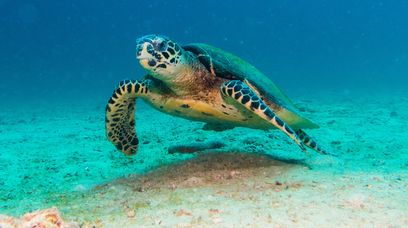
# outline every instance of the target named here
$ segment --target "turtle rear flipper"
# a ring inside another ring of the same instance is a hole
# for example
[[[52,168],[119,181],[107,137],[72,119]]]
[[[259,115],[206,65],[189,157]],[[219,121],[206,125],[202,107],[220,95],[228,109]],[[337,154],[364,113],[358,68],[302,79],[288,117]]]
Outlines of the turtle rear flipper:
[[[115,145],[118,150],[120,150],[127,155],[132,155],[137,152],[138,144],[139,143],[135,129],[135,113],[136,99],[138,96],[145,95],[149,92],[148,85],[148,80],[141,81],[131,80],[122,81],[109,100],[106,109],[106,116],[105,120],[106,132],[108,139]]]
[[[323,149],[318,145],[314,139],[307,134],[302,129],[298,129],[296,132],[296,133],[305,145],[310,148],[321,154],[333,156],[337,156],[337,155],[330,153]]]

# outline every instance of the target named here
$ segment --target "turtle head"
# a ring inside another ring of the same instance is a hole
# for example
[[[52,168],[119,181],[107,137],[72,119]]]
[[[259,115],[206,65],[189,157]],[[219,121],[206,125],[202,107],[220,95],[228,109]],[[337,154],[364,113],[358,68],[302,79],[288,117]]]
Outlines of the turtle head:
[[[137,39],[136,44],[136,56],[143,68],[147,70],[149,73],[162,79],[168,79],[172,76],[175,76],[179,68],[182,64],[183,60],[183,49],[179,45],[168,38],[164,36],[158,35],[148,35]]]

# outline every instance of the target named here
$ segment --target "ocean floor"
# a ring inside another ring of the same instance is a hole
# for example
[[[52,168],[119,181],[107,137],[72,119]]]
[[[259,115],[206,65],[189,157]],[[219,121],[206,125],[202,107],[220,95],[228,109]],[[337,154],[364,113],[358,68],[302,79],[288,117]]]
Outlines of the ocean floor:
[[[7,105],[0,115],[0,213],[18,217],[28,212],[55,206],[61,213],[63,219],[77,224],[110,227],[158,226],[171,227],[265,227],[273,225],[277,227],[312,227],[351,226],[408,227],[408,136],[406,130],[408,126],[408,96],[400,94],[356,94],[334,92],[322,94],[292,96],[304,114],[320,125],[320,129],[306,131],[335,156],[323,156],[310,151],[310,156],[306,156],[280,131],[265,131],[240,128],[219,132],[202,130],[203,123],[189,121],[162,114],[139,101],[137,108],[136,125],[140,142],[138,155],[127,157],[118,152],[105,138],[104,125],[104,109],[107,98],[97,102],[21,103],[17,106]],[[175,146],[197,144],[204,145],[216,142],[226,146],[193,154],[168,153]]]

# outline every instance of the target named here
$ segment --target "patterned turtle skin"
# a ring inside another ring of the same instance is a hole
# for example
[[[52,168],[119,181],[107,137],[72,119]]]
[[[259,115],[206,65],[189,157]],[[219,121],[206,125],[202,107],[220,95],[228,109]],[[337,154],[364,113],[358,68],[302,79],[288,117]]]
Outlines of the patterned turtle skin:
[[[106,131],[108,139],[115,145],[117,149],[128,155],[136,154],[139,142],[136,132],[135,124],[136,98],[140,98],[155,108],[165,113],[191,120],[207,123],[205,128],[217,130],[230,129],[237,126],[258,129],[278,129],[284,133],[290,138],[306,153],[306,146],[322,154],[326,154],[309,135],[305,133],[303,129],[319,128],[316,124],[300,115],[290,99],[265,75],[249,63],[230,53],[206,44],[197,43],[181,46],[163,35],[148,35],[137,39],[136,44],[136,57],[143,68],[148,72],[141,80],[125,80],[120,83],[109,100],[106,109]]]

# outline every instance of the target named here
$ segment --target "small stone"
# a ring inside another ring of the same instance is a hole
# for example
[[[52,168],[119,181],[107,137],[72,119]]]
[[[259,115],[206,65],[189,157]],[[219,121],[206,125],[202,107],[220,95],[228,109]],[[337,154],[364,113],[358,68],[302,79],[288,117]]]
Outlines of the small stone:
[[[236,171],[231,171],[227,177],[227,179],[233,179],[236,175],[238,172]]]
[[[136,214],[135,215],[135,210],[131,210],[133,209],[127,211],[127,217],[130,218],[134,218]]]
[[[394,117],[398,116],[398,113],[395,111],[391,111],[390,113],[390,117]]]
[[[221,212],[217,209],[210,209],[209,212],[211,214],[217,214]]]
[[[326,123],[329,125],[331,125],[335,123],[337,121],[333,120],[331,120]]]
[[[36,211],[26,214],[20,218],[21,226],[19,227],[65,227],[64,221],[63,221],[57,208],[53,207],[53,208],[37,211]]]
[[[331,144],[334,145],[340,145],[341,143],[341,141],[332,141]]]
[[[183,209],[178,210],[176,213],[175,211],[175,215],[179,217],[184,215],[187,216],[192,216],[192,213],[187,211]]]

